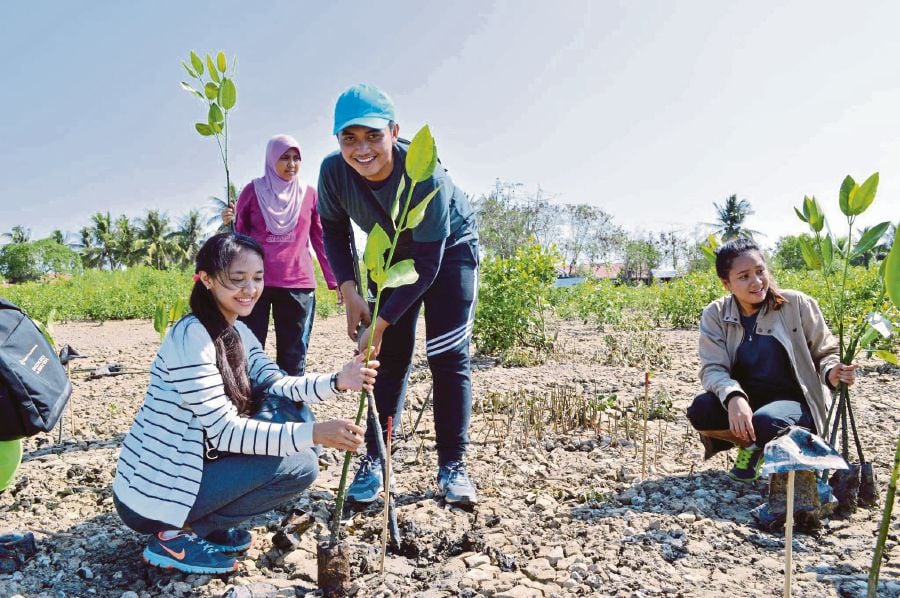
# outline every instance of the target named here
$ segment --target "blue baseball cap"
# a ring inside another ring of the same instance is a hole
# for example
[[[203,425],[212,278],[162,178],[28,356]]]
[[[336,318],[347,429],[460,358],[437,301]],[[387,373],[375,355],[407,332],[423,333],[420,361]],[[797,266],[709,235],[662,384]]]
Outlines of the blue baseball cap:
[[[337,135],[345,128],[356,125],[377,129],[382,129],[387,126],[390,121],[396,121],[393,102],[385,93],[375,86],[366,84],[357,84],[345,91],[338,99],[335,107],[334,128],[333,134]]]

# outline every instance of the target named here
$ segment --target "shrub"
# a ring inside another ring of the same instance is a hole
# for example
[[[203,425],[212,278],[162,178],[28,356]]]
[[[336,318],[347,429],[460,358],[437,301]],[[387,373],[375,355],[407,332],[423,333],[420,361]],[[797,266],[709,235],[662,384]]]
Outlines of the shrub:
[[[653,317],[658,324],[667,324],[676,328],[694,328],[698,325],[703,309],[712,301],[721,296],[726,292],[713,270],[693,272],[684,277],[653,288],[656,296],[656,300],[651,308]]]
[[[551,289],[554,282],[558,256],[544,249],[537,242],[518,248],[512,258],[486,258],[481,269],[481,284],[473,334],[475,343],[480,351],[489,354],[494,354],[517,347],[547,348],[551,343],[545,328],[545,314]]]
[[[70,248],[51,239],[42,240],[20,243],[11,243],[0,248],[0,274],[10,282],[17,283],[32,281],[36,281],[49,274],[72,274],[81,271],[81,264],[79,256]]]

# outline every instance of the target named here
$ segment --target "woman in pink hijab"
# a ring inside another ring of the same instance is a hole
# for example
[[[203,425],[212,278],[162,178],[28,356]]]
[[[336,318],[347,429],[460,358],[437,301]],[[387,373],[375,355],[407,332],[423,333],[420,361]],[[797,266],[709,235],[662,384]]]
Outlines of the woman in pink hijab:
[[[252,331],[264,348],[267,335],[270,309],[274,320],[278,366],[290,376],[304,375],[307,348],[314,316],[316,282],[310,247],[314,250],[329,289],[338,288],[334,276],[325,256],[320,219],[317,210],[317,190],[298,177],[301,164],[300,145],[292,136],[276,134],[267,144],[264,176],[254,180],[243,189],[234,208],[223,211],[223,221],[227,224],[234,220],[236,231],[252,237],[263,246],[265,287],[260,299],[249,316],[240,318]]]

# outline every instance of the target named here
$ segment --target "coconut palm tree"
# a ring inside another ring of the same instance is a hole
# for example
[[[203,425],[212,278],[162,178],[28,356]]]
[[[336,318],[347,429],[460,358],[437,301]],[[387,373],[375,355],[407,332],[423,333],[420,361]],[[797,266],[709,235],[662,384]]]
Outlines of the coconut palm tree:
[[[146,217],[141,220],[139,234],[144,244],[144,262],[158,269],[165,269],[171,266],[176,261],[180,251],[176,241],[167,215],[157,210],[149,210]]]
[[[121,215],[115,221],[112,234],[115,253],[118,262],[126,266],[133,266],[139,263],[143,255],[144,240],[140,238],[139,231],[126,215]]]
[[[31,234],[30,229],[20,225],[16,225],[8,232],[2,234],[2,238],[9,239],[10,244],[19,244],[26,243],[30,240]]]
[[[182,218],[177,229],[174,234],[176,242],[182,253],[181,258],[181,265],[186,266],[191,264],[204,239],[205,235],[204,226],[202,222],[202,217],[199,210],[193,208]]]
[[[736,193],[728,196],[722,205],[713,202],[717,213],[717,221],[711,224],[714,233],[720,236],[724,242],[741,237],[753,238],[754,235],[759,235],[759,231],[752,230],[744,227],[743,223],[748,216],[754,213],[748,200],[744,199],[738,199]]]

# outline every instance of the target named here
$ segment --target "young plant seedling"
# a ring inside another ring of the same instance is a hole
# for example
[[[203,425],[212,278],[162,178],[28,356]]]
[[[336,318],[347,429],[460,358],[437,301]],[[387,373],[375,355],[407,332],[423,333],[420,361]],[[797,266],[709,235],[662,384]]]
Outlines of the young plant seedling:
[[[809,225],[814,239],[800,238],[802,256],[809,267],[822,273],[830,305],[836,306],[832,315],[838,328],[839,352],[841,363],[850,365],[862,350],[872,351],[878,357],[896,365],[898,361],[897,356],[887,351],[872,348],[879,335],[889,337],[892,332],[890,322],[876,311],[884,305],[887,288],[885,282],[887,261],[882,262],[879,273],[880,290],[869,314],[852,313],[847,286],[850,262],[873,249],[891,225],[885,221],[866,230],[851,249],[855,221],[875,200],[879,179],[878,173],[874,173],[860,185],[849,175],[843,180],[839,193],[839,206],[847,221],[847,237],[844,243],[836,242],[826,222],[823,210],[815,197],[805,197],[801,209],[794,208],[798,218]],[[832,483],[844,508],[855,509],[858,494],[863,506],[874,506],[876,500],[874,474],[871,464],[866,462],[857,429],[847,385],[840,382],[838,404],[832,409],[826,424],[826,430],[831,427],[830,442],[834,447],[837,437],[838,426],[842,429],[841,450],[843,458],[848,459],[849,439],[847,424],[849,420],[859,459],[859,474],[854,470],[837,472]],[[856,474],[862,476],[862,483],[854,482]],[[842,265],[842,272],[838,275],[837,268]]]
[[[235,189],[231,184],[228,148],[229,129],[228,124],[229,111],[236,105],[236,89],[233,78],[236,64],[236,58],[231,59],[230,72],[228,72],[228,62],[224,53],[218,51],[215,61],[208,53],[204,60],[192,50],[189,57],[189,62],[182,60],[182,65],[190,76],[198,81],[203,91],[196,89],[186,82],[180,83],[183,89],[200,99],[207,107],[207,121],[195,123],[194,128],[203,137],[215,137],[225,169],[226,179],[226,201],[229,206],[233,206],[236,200]],[[209,80],[204,77],[205,73]]]
[[[186,310],[184,301],[179,296],[172,306],[167,307],[161,299],[157,304],[156,308],[154,312],[153,323],[154,328],[160,337],[160,342],[164,339],[166,332],[170,326],[180,319],[184,314]]]
[[[368,235],[363,260],[369,279],[376,287],[374,308],[370,318],[373,323],[377,320],[383,289],[395,288],[414,283],[419,279],[412,259],[407,259],[394,263],[393,259],[401,232],[414,230],[423,220],[429,204],[441,187],[436,187],[414,206],[410,206],[416,184],[429,180],[437,164],[436,146],[429,128],[426,124],[416,134],[410,144],[405,163],[406,177],[402,176],[391,208],[390,216],[394,225],[393,238],[377,222]],[[330,543],[332,547],[340,543],[340,522],[345,500],[346,482],[352,453],[348,451],[345,455],[336,500],[335,509],[331,524]],[[361,391],[355,422],[359,426],[367,404],[368,392]],[[368,344],[363,355],[371,355],[373,337],[369,335]],[[385,485],[389,486],[389,480],[385,478]],[[375,401],[368,401],[373,406]]]

